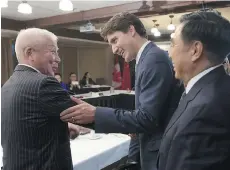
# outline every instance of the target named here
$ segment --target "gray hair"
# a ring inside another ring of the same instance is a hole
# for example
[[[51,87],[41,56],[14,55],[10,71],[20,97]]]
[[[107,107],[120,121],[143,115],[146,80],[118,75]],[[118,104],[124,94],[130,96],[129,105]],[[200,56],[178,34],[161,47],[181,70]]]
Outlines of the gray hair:
[[[26,47],[34,47],[34,46],[43,44],[46,40],[50,40],[56,44],[58,39],[56,35],[49,31],[44,29],[34,28],[29,28],[27,29],[21,30],[18,35],[16,39],[15,46],[15,50],[18,61],[20,62],[20,59],[24,57],[24,51]]]

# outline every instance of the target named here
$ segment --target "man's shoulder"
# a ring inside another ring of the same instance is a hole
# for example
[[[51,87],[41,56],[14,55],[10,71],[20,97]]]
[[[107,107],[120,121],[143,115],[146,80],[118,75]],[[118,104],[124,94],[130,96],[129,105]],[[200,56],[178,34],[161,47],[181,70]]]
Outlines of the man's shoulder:
[[[163,62],[168,63],[170,64],[171,62],[167,52],[163,50],[156,46],[152,46],[147,52],[145,58],[144,56],[143,62],[146,64],[150,64],[158,62]]]
[[[33,86],[34,88],[39,87],[40,87],[40,85],[51,81],[55,81],[57,80],[53,77],[48,76],[40,73],[34,72],[14,72],[12,75],[5,83],[2,87],[2,90],[9,87],[12,88],[15,86],[20,87],[18,86],[25,88],[29,86]]]

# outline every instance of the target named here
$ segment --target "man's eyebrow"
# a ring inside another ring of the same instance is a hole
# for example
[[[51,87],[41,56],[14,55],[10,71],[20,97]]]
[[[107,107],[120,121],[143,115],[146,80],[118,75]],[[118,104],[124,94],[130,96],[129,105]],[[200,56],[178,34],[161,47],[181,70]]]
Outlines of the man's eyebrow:
[[[114,43],[114,41],[118,38],[116,37],[115,37],[111,39],[110,43]]]

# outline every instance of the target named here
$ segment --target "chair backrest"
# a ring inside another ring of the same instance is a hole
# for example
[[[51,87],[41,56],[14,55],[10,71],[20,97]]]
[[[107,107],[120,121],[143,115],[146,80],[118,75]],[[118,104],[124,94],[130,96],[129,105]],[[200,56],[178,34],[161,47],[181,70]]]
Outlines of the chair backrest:
[[[105,79],[103,78],[96,78],[96,84],[99,85],[105,85]]]

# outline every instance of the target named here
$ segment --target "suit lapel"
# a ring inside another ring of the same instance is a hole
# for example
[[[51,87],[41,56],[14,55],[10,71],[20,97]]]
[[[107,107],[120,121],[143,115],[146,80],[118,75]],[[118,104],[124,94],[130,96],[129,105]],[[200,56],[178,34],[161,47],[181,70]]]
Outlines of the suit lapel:
[[[171,119],[167,127],[166,127],[164,135],[168,132],[168,131],[176,122],[180,117],[185,110],[189,102],[193,100],[202,89],[204,87],[212,81],[215,81],[220,75],[224,75],[224,71],[223,67],[221,67],[213,70],[199,80],[192,88],[189,92],[180,103],[174,114]]]
[[[184,98],[180,103],[174,114],[171,119],[165,131],[166,134],[168,130],[172,127],[182,114],[186,108],[189,102],[193,100],[199,92],[202,89],[200,88],[193,88]]]
[[[135,73],[136,76],[135,76],[137,79],[137,74],[139,73],[140,66],[144,58],[145,55],[146,57],[147,52],[153,47],[156,45],[151,42],[150,41],[144,49],[141,55],[138,63],[136,67],[136,75]]]

